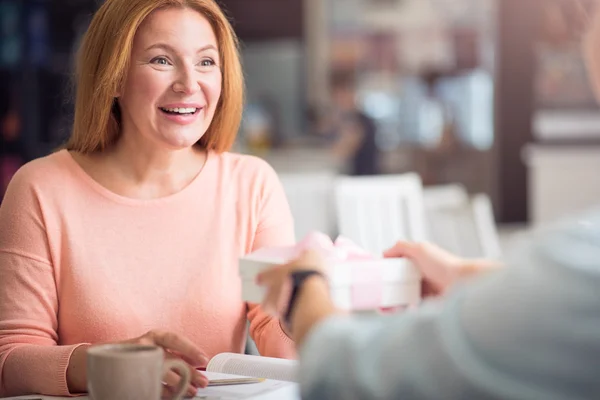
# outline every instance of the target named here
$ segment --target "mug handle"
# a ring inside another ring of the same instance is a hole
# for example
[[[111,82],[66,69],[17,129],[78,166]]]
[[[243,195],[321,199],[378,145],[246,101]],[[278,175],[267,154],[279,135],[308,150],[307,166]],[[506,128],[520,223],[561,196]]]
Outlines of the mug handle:
[[[163,368],[163,375],[172,370],[174,370],[179,374],[181,378],[178,386],[175,393],[171,399],[172,400],[182,400],[187,391],[188,386],[190,383],[191,377],[189,368],[187,364],[183,361],[178,359],[170,359],[164,361]]]

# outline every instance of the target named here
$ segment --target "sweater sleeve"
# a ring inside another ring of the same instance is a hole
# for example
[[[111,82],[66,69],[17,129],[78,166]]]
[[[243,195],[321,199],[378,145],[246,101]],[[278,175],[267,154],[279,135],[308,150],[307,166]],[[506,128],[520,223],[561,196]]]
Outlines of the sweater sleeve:
[[[0,209],[0,396],[10,396],[35,393],[51,395],[69,395],[66,379],[66,372],[71,354],[77,346],[58,346],[58,299],[54,268],[51,259],[40,199],[32,182],[32,174],[22,169],[14,177],[8,188]]]
[[[295,241],[293,220],[287,199],[282,186],[274,170],[267,165],[264,172],[264,178],[259,209],[258,224],[252,247],[252,251],[269,246],[286,246],[293,245]],[[250,334],[256,343],[259,352],[262,356],[285,358],[295,358],[296,354],[293,341],[283,332],[278,318],[273,317],[261,310],[259,304],[248,303],[248,312],[247,316],[250,323]]]

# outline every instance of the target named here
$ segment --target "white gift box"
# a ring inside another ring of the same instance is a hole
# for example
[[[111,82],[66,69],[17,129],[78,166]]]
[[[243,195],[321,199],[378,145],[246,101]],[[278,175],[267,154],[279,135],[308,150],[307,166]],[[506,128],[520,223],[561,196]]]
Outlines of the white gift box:
[[[356,311],[376,310],[382,308],[404,307],[418,304],[421,299],[421,274],[409,261],[399,258],[365,258],[363,252],[358,259],[350,257],[329,258],[328,275],[331,296],[336,306],[342,309]],[[242,296],[245,301],[260,303],[263,299],[265,289],[256,284],[256,277],[258,273],[268,268],[283,264],[292,259],[298,254],[299,248],[306,248],[306,242],[300,246],[286,248],[263,249],[239,259],[239,271],[242,283]],[[337,246],[344,248],[348,247],[347,243],[343,246]]]

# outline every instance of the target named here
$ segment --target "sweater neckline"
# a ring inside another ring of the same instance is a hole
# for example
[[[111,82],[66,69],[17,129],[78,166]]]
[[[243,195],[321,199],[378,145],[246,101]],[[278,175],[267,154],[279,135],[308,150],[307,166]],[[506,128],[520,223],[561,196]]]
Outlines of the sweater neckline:
[[[139,199],[120,195],[110,190],[91,177],[73,157],[68,150],[64,149],[58,152],[66,161],[74,172],[86,185],[99,194],[108,199],[117,203],[129,205],[145,205],[143,206],[155,205],[174,201],[186,196],[189,192],[193,192],[196,187],[202,184],[205,176],[209,175],[209,171],[212,167],[214,156],[213,151],[207,151],[207,156],[204,164],[198,173],[190,183],[179,191],[169,195],[151,199]]]

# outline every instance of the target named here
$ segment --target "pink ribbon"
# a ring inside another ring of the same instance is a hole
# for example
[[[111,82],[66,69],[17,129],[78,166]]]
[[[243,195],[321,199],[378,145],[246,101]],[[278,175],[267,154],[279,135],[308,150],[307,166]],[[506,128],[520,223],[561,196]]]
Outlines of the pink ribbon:
[[[383,289],[383,279],[381,270],[379,268],[357,267],[352,267],[352,273],[351,300],[352,308],[356,310],[374,309],[382,306]]]
[[[282,259],[286,262],[295,259],[307,250],[318,251],[328,262],[337,263],[352,261],[361,261],[376,260],[377,258],[351,240],[340,235],[333,243],[330,237],[320,232],[312,232],[292,247],[269,248],[260,250],[253,255]],[[381,307],[383,288],[383,279],[381,269],[363,265],[349,265],[351,277],[351,297],[352,309],[375,309]]]
[[[356,244],[350,239],[340,236],[333,243],[327,235],[320,232],[311,232],[295,245],[293,249],[294,257],[301,255],[304,251],[311,250],[318,252],[328,260],[339,261],[347,261],[370,260],[376,259],[373,255]]]

